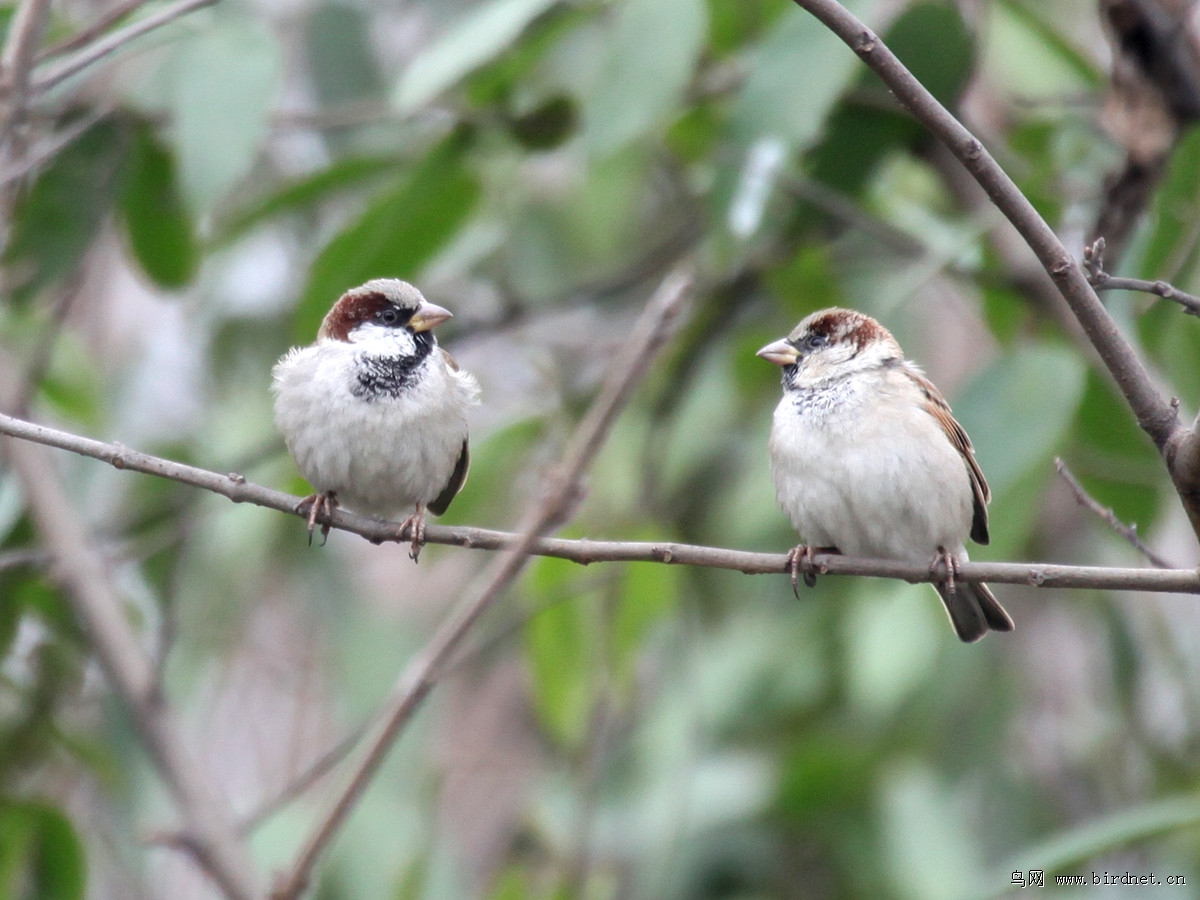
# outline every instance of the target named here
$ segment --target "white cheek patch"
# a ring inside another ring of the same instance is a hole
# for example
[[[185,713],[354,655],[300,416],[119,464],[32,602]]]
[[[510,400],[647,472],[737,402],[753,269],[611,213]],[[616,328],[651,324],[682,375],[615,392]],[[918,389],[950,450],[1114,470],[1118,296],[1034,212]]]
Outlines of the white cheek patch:
[[[386,327],[373,322],[359,324],[348,335],[349,342],[354,344],[363,351],[373,356],[411,356],[417,352],[416,336],[406,328]]]

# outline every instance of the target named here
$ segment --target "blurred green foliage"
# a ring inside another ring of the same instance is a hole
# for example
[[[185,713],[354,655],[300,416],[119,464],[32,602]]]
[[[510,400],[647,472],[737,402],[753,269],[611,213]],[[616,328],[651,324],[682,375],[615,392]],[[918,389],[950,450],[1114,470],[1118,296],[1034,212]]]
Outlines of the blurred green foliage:
[[[446,521],[508,528],[532,499],[649,293],[680,257],[695,261],[703,283],[690,315],[613,431],[565,535],[591,539],[682,540],[781,552],[797,539],[773,503],[765,444],[780,375],[753,352],[823,305],[852,305],[881,318],[949,396],[992,485],[991,542],[976,558],[1137,566],[1135,553],[1055,482],[1053,460],[1062,456],[1092,494],[1183,566],[1195,564],[1194,542],[1158,457],[1109,382],[1013,256],[1006,226],[848,48],[787,0],[489,0],[479,3],[220,5],[185,18],[105,64],[104,76],[47,101],[32,124],[62,142],[14,181],[0,342],[33,373],[32,416],[298,493],[305,490],[271,426],[270,365],[292,343],[308,343],[339,293],[373,276],[410,278],[457,315],[438,335],[484,386],[469,481]],[[786,579],[649,564],[578,565],[539,558],[447,672],[334,848],[315,894],[322,898],[940,898],[1009,896],[1012,870],[1170,872],[1197,881],[1200,618],[1192,598],[998,589],[1019,630],[961,647],[928,587],[828,576],[795,598]],[[198,757],[220,773],[239,812],[270,798],[365,718],[484,563],[481,553],[429,546],[415,568],[398,548],[362,546],[341,532],[309,551],[300,521],[71,457],[62,474],[105,556]],[[170,807],[54,581],[11,474],[0,467],[0,898],[184,894],[194,882],[138,842],[171,824]],[[1055,229],[1079,244],[1123,150],[1098,127],[1109,51],[1093,2],[912,3],[850,3],[943,103],[965,116]],[[1183,133],[1126,251],[1109,268],[1196,291],[1200,139]],[[1140,296],[1104,294],[1114,318],[1188,412],[1200,401],[1200,328],[1171,305]],[[282,869],[312,822],[318,802],[290,804],[253,833],[261,870]],[[84,26],[56,10],[55,36]]]

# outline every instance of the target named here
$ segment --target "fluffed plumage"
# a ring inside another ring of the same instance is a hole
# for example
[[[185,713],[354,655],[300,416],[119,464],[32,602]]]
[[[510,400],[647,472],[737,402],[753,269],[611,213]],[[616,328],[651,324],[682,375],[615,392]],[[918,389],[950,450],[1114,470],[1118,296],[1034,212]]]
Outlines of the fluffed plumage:
[[[431,329],[452,314],[428,302],[412,284],[394,279],[376,279],[345,293],[325,317],[314,345],[290,350],[274,367],[275,420],[301,473],[318,492],[311,500],[310,534],[321,505],[335,503],[364,514],[391,519],[412,510],[401,526],[411,528],[414,559],[423,537],[423,510],[442,514],[465,482],[469,462],[467,411],[478,403],[479,391],[475,377],[460,369],[438,345]]]
[[[894,337],[874,319],[856,311],[835,308],[812,313],[790,335],[759,350],[758,355],[782,367],[783,397],[775,410],[770,441],[771,468],[779,503],[804,541],[803,551],[829,547],[847,555],[931,563],[944,559],[952,578],[935,585],[960,639],[975,642],[989,630],[1010,631],[1014,624],[986,585],[953,581],[955,562],[967,560],[966,537],[987,544],[989,490],[970,441],[937,388],[905,357]]]

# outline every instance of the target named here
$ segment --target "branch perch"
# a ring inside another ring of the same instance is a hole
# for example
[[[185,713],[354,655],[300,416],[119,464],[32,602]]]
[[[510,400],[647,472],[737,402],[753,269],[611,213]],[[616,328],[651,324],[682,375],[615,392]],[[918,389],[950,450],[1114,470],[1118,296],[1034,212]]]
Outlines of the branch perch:
[[[219,494],[233,500],[295,515],[302,498],[253,483],[236,474],[221,474],[137,451],[119,444],[98,441],[0,414],[0,433],[108,462],[116,468],[153,475]],[[787,571],[786,554],[757,552],[668,542],[645,542],[577,540],[544,537],[530,542],[530,554],[564,559],[584,565],[605,562],[647,562],[729,569],[747,574],[780,574]],[[1040,563],[961,562],[959,576],[964,581],[980,581],[1036,587],[1081,588],[1185,593],[1200,592],[1200,571],[1189,569],[1162,570],[1061,565]],[[924,565],[819,554],[814,559],[822,574],[894,578],[916,583],[944,580],[944,576]],[[475,527],[428,524],[425,542],[488,551],[511,550],[522,537],[516,533]],[[378,543],[398,541],[396,525],[338,509],[332,515],[332,527]]]

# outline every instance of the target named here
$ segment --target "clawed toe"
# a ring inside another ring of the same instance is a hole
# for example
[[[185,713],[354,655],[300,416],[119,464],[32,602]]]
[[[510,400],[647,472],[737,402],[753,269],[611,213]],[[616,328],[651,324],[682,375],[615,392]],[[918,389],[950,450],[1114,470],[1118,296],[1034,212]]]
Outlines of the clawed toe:
[[[810,588],[815,586],[818,572],[818,568],[814,562],[815,548],[809,545],[799,545],[788,551],[787,562],[794,594],[798,597],[798,586],[801,574],[806,586]]]
[[[397,535],[397,540],[403,540],[407,537],[411,541],[410,558],[415,562],[419,562],[420,551],[425,542],[425,535],[426,529],[424,511],[422,507],[418,506],[415,512],[400,523]]]
[[[307,496],[296,508],[297,514],[306,515],[309,547],[312,545],[313,535],[316,525],[320,522],[322,535],[321,546],[325,545],[332,523],[332,515],[338,504],[334,490]]]
[[[959,564],[956,556],[946,551],[944,547],[939,546],[937,555],[931,560],[929,568],[931,577],[936,581],[941,581],[950,595],[954,595],[957,591],[956,583],[959,573]],[[941,577],[940,566],[944,566],[945,574],[944,580]]]

